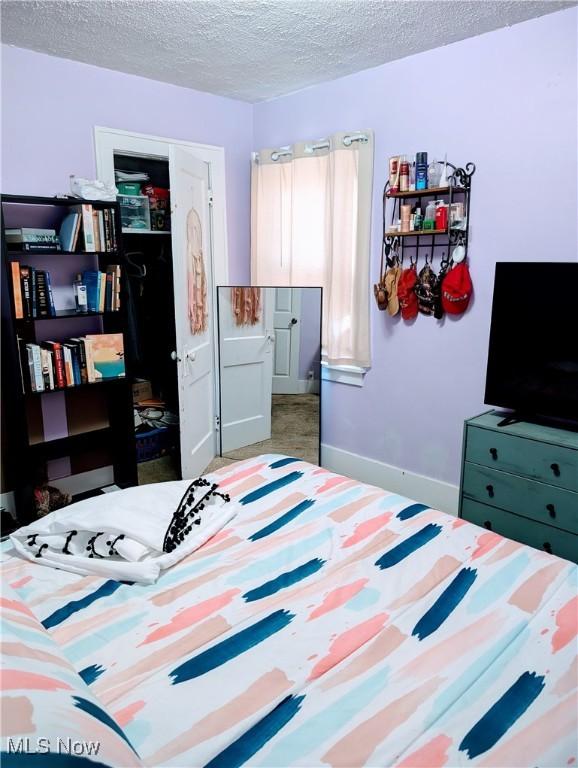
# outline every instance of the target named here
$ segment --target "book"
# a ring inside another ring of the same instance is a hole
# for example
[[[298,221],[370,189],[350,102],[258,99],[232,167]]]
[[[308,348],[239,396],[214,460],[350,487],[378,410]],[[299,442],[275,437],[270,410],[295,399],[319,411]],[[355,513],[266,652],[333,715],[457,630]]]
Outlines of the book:
[[[31,228],[10,228],[5,230],[5,238],[7,243],[12,244],[43,244],[41,243],[52,245],[59,242],[54,229]]]
[[[45,273],[46,277],[46,283],[48,300],[49,308],[49,313],[51,317],[55,317],[56,313],[53,296],[51,282],[50,278],[50,274],[47,270]]]
[[[92,214],[93,220],[93,228],[95,244],[95,251],[98,252],[102,251],[104,249],[101,247],[100,236],[100,232],[98,212],[99,211],[93,210]]]
[[[114,311],[113,302],[113,293],[114,273],[112,267],[106,267],[106,281],[105,304],[105,311]]]
[[[36,392],[40,392],[44,391],[44,382],[42,370],[42,365],[39,345],[31,343],[26,345],[28,353],[28,359],[30,375],[30,380],[32,391]]]
[[[16,249],[14,247],[10,250],[17,250],[23,252],[31,252],[35,253],[46,252],[53,252],[60,251],[61,247],[59,241],[51,244],[47,243],[21,243],[16,245]]]
[[[54,357],[53,352],[45,348],[43,350],[45,354],[46,358],[46,362],[48,370],[49,380],[49,390],[55,390],[54,365]]]
[[[20,266],[19,262],[13,261],[11,264],[11,271],[13,294],[15,319],[24,319],[24,312]]]
[[[123,335],[121,332],[114,334],[109,334],[87,335],[86,339],[90,340],[92,344],[92,356],[94,365],[96,380],[102,379],[119,378],[125,376],[125,369]]]
[[[87,312],[98,312],[99,300],[99,291],[100,283],[99,272],[92,270],[87,270],[82,273],[82,283],[86,286],[87,306]]]
[[[31,310],[31,317],[36,319],[37,315],[37,290],[36,286],[37,280],[36,269],[30,267],[30,286]]]
[[[77,343],[70,339],[69,341],[64,343],[63,346],[69,352],[73,386],[79,386],[82,382],[80,367],[80,361]]]
[[[47,284],[47,272],[40,270],[35,270],[36,284],[36,303],[37,317],[42,318],[50,317],[50,309]]]
[[[77,338],[71,338],[70,341],[76,345],[78,353],[81,383],[84,384],[89,383],[86,352],[85,341],[82,337]]]
[[[104,313],[106,306],[106,274],[103,272],[99,272],[99,311]]]
[[[49,358],[49,354],[46,349],[40,348],[40,352],[42,372],[44,387],[45,390],[51,390],[52,388],[50,384]]]
[[[70,387],[74,386],[74,377],[72,365],[72,358],[70,348],[66,344],[62,344],[62,353],[63,357],[64,367],[66,386]]]
[[[94,383],[96,380],[96,373],[94,363],[92,348],[92,340],[88,337],[83,337],[83,343],[85,352],[87,369],[87,377],[89,383]]]
[[[78,212],[73,212],[68,214],[63,220],[60,229],[59,238],[62,249],[66,251],[74,251],[76,247],[81,216]]]
[[[84,250],[87,252],[95,252],[95,241],[93,213],[92,205],[88,204],[81,204],[77,209],[82,218],[82,228],[84,243]]]
[[[53,353],[53,364],[54,376],[57,388],[64,388],[66,385],[66,376],[62,346],[59,342],[47,341],[42,345]]]
[[[22,292],[23,299],[24,315],[25,318],[32,318],[32,308],[30,282],[30,267],[21,264],[20,269]]]
[[[98,229],[100,241],[101,248],[102,252],[107,250],[104,229],[104,211],[102,210],[97,211],[98,217]]]

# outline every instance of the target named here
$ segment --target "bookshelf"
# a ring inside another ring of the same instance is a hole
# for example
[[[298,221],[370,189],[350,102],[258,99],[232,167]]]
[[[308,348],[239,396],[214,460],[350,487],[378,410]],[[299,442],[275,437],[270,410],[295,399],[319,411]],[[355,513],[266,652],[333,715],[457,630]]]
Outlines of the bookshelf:
[[[124,488],[138,483],[137,474],[130,361],[127,353],[127,317],[122,265],[123,255],[119,204],[111,201],[82,201],[77,199],[11,195],[3,195],[1,201],[1,233],[3,266],[1,270],[2,364],[2,398],[4,406],[4,433],[8,450],[4,450],[3,463],[7,487],[14,492],[18,524],[24,524],[35,518],[34,490],[44,479],[52,485],[52,473],[61,479],[68,464],[72,476],[111,465],[115,484]],[[81,381],[74,373],[74,383],[61,388],[33,391],[26,364],[26,344],[37,345],[99,336],[103,334],[123,334],[125,377],[103,376],[91,381],[85,370]],[[82,203],[92,206],[96,223],[106,217],[117,234],[116,245],[109,240],[104,249],[84,250],[81,237],[76,250],[61,250],[45,245],[40,249],[22,250],[12,242],[6,241],[6,230],[27,227],[59,230],[64,219]],[[49,272],[55,308],[48,317],[17,317],[12,262],[31,267],[39,273]],[[103,272],[118,265],[116,289],[120,283],[120,307],[101,306],[96,310],[80,313],[75,310],[72,281],[76,273]]]

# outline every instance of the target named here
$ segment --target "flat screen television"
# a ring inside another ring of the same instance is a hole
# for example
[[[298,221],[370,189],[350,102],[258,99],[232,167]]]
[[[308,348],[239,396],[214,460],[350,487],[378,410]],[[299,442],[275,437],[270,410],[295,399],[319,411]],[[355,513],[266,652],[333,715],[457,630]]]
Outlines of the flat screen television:
[[[485,403],[514,410],[520,418],[551,417],[578,422],[578,263],[498,262],[496,266],[485,394]]]

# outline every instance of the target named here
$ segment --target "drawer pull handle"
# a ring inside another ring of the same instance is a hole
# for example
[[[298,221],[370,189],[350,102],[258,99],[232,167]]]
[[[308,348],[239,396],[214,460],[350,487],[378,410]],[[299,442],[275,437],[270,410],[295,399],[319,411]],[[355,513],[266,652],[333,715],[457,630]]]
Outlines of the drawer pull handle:
[[[493,498],[494,496],[494,489],[493,485],[490,484],[486,486],[486,489],[490,498]]]
[[[552,548],[550,543],[548,542],[544,542],[543,544],[543,548],[547,553],[552,554]]]
[[[550,503],[546,505],[546,508],[551,518],[555,518],[556,516],[555,506]]]
[[[496,448],[491,448],[490,447],[489,452],[491,455],[493,460],[497,460],[498,456],[498,452]]]
[[[491,530],[492,530],[492,525],[490,521],[488,520],[483,523],[483,524],[486,529]]]
[[[556,463],[551,464],[551,466],[554,476],[559,477],[560,475],[560,468],[558,464]]]

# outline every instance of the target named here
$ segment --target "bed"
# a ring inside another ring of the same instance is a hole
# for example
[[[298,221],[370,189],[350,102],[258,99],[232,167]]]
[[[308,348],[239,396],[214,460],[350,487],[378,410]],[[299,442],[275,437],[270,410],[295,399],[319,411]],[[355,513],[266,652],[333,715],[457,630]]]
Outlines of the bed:
[[[577,759],[577,566],[422,505],[289,457],[266,455],[228,466],[211,475],[239,506],[239,515],[205,544],[149,585],[131,584],[57,570],[17,558],[8,545],[3,551],[3,765],[34,765],[17,739],[28,738],[28,752],[38,750],[38,738],[52,734],[103,741],[99,754],[66,755],[84,765],[211,766],[364,766],[571,766]]]

